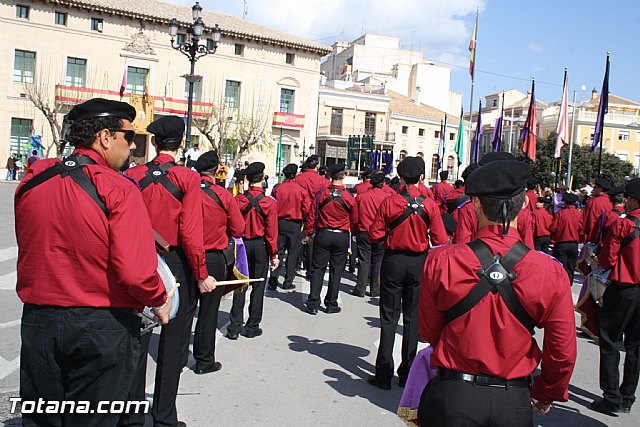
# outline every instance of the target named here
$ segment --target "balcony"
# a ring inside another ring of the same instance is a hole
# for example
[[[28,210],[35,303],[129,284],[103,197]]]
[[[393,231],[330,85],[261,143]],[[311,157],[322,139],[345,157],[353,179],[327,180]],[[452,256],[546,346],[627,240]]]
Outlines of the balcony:
[[[299,130],[304,128],[305,116],[288,113],[280,112],[274,112],[273,121],[272,125],[275,127],[289,129],[295,129]]]
[[[340,127],[334,126],[320,126],[318,129],[318,137],[325,137],[321,139],[327,139],[339,141],[346,141],[349,135],[371,135],[365,132],[362,128],[356,128],[344,126]],[[395,142],[395,132],[376,131],[373,135],[376,142],[392,143]]]

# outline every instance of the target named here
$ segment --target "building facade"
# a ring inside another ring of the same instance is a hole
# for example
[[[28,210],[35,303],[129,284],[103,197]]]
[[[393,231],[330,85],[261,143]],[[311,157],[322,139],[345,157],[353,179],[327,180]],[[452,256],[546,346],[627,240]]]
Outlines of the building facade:
[[[53,114],[54,121],[62,124],[62,117],[75,104],[97,96],[129,102],[138,109],[135,160],[144,161],[154,156],[146,126],[154,118],[169,114],[185,117],[187,109],[189,60],[170,45],[169,22],[175,16],[181,25],[176,41],[180,43],[188,37],[186,29],[193,20],[190,8],[155,1],[121,0],[42,0],[28,1],[0,0],[0,21],[4,30],[0,46],[8,60],[0,74],[0,85],[6,88],[6,95],[0,102],[0,111],[7,120],[0,121],[0,162],[12,153],[25,154],[31,150],[30,135],[41,135],[45,153],[52,144],[54,130],[36,103]],[[265,143],[247,153],[243,160],[261,160],[267,165],[266,173],[273,174],[276,170],[277,144],[282,143],[281,166],[295,160],[293,147],[313,140],[316,133],[320,59],[331,51],[327,47],[231,16],[203,11],[202,18],[206,25],[201,43],[212,49],[214,44],[211,30],[216,23],[223,34],[215,54],[199,58],[195,73],[201,77],[194,84],[194,122],[192,143],[199,142],[202,148],[211,147],[207,135],[219,145],[226,158],[234,158],[234,149],[251,129],[255,133],[263,131]],[[55,156],[55,146],[47,155]]]

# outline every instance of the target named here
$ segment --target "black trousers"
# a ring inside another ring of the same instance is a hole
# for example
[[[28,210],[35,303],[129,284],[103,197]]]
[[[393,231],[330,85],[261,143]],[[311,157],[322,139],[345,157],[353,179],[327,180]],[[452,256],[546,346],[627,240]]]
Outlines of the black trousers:
[[[310,289],[310,293],[306,303],[308,308],[318,309],[320,302],[320,296],[323,285],[324,274],[329,264],[329,281],[327,294],[325,295],[324,302],[325,307],[329,308],[338,306],[337,300],[339,292],[341,279],[346,263],[349,241],[349,233],[345,232],[333,232],[322,229],[316,233],[313,249]]]
[[[603,306],[600,311],[599,323],[600,329],[599,345],[600,349],[600,386],[606,399],[613,403],[621,404],[624,399],[631,403],[635,402],[635,393],[638,383],[639,374],[640,338],[640,286],[631,286],[612,284],[607,287],[603,297]],[[622,384],[620,384],[618,365],[620,356],[615,343],[623,338],[626,352],[625,358]]]
[[[299,255],[303,235],[301,221],[292,221],[281,219],[278,222],[278,257],[281,261],[281,265],[279,269],[272,273],[269,283],[276,284],[282,269],[285,269],[285,279],[283,285],[292,285],[296,272],[296,265]],[[283,265],[285,251],[287,254],[286,261]]]
[[[249,308],[249,317],[245,325],[245,331],[254,331],[258,329],[262,318],[265,287],[269,269],[269,261],[266,246],[264,239],[258,239],[244,240],[248,261],[250,278],[263,278],[263,281],[250,284],[251,290]],[[227,331],[238,333],[242,327],[245,298],[246,289],[240,293],[234,293],[230,317],[230,324]]]
[[[401,310],[403,317],[403,337],[401,355],[402,359],[397,371],[401,381],[405,381],[408,375],[417,351],[418,335],[418,304],[420,283],[427,254],[422,253],[400,252],[386,250],[383,255],[381,270],[380,307],[381,335],[376,362],[376,375],[379,380],[385,382],[390,381],[393,376],[394,363],[393,356],[393,350],[397,326]]]
[[[21,325],[20,382],[20,396],[23,400],[36,401],[40,398],[46,401],[91,401],[91,412],[96,411],[98,401],[125,401],[135,372],[140,346],[139,338],[140,318],[131,310],[121,309],[67,308],[24,304]],[[76,414],[22,413],[23,426],[116,426],[120,414]]]
[[[197,295],[199,302],[199,308],[198,319],[195,328],[194,337],[193,354],[199,368],[205,369],[211,367],[215,364],[215,340],[218,324],[218,315],[221,298],[225,288],[221,285],[211,292],[202,294],[197,290]],[[206,253],[206,262],[208,273],[218,281],[226,280],[227,264],[223,251],[211,251]]]
[[[180,306],[175,318],[161,328],[158,350],[152,413],[154,421],[154,427],[165,426],[176,426],[177,420],[176,400],[181,371],[186,364],[193,316],[195,309],[195,288],[193,275],[185,254],[182,248],[165,255],[164,259],[180,286],[178,290],[180,298]],[[145,334],[142,340],[142,352],[134,382],[130,391],[130,400],[141,400],[145,395],[146,366],[147,360],[146,354],[149,348],[150,334]],[[121,418],[120,425],[127,426],[144,426],[144,418],[137,414],[128,414]]]
[[[422,427],[474,427],[478,426],[505,427],[533,427],[533,414],[530,404],[530,390],[526,387],[500,387],[484,386],[462,381],[446,380],[436,377],[426,386],[421,398],[418,410],[418,418]]]
[[[544,253],[549,254],[549,248],[551,241],[551,240],[550,236],[542,236],[538,237],[534,237],[534,246],[536,251],[540,251]]]
[[[356,243],[359,263],[356,288],[360,293],[364,293],[368,284],[372,294],[379,293],[379,280],[381,263],[384,252],[382,246],[378,243],[370,243],[367,232],[358,232],[356,235]]]
[[[568,274],[570,280],[570,284],[573,285],[574,276],[578,255],[578,243],[570,242],[563,242],[561,243],[555,243],[553,251],[553,256],[561,262]]]

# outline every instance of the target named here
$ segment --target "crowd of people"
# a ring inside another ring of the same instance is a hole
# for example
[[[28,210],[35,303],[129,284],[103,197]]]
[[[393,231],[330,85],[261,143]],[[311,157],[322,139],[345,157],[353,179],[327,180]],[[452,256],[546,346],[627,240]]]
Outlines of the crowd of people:
[[[68,115],[73,154],[63,160],[43,159],[29,168],[15,194],[16,233],[19,244],[17,293],[23,302],[20,395],[23,400],[141,401],[145,399],[146,362],[151,334],[141,333],[139,311],[149,306],[161,327],[151,415],[155,426],[182,426],[175,404],[181,373],[186,364],[192,335],[195,374],[207,375],[223,368],[215,356],[218,311],[225,287],[219,284],[234,267],[235,239],[242,239],[250,279],[263,279],[234,291],[227,339],[260,337],[265,290],[292,290],[298,263],[303,263],[311,288],[303,309],[310,315],[341,313],[338,297],[348,258],[357,258],[355,296],[379,298],[381,329],[374,371],[367,382],[388,391],[397,372],[399,387],[408,382],[420,338],[430,344],[435,377],[424,388],[417,413],[421,425],[449,426],[468,425],[533,425],[532,408],[545,415],[554,401],[565,401],[576,358],[576,332],[571,288],[580,244],[585,243],[603,269],[611,270],[599,321],[602,399],[592,402],[592,409],[609,414],[629,412],[636,396],[640,342],[640,210],[640,179],[635,179],[616,189],[605,179],[597,179],[583,213],[576,209],[577,196],[564,190],[551,198],[541,194],[528,166],[506,153],[490,153],[468,167],[452,185],[446,170],[431,188],[424,181],[426,165],[421,157],[406,157],[397,166],[398,177],[390,179],[380,170],[365,170],[362,182],[349,190],[344,184],[347,168],[341,163],[323,167],[317,155],[283,168],[284,180],[265,194],[265,164],[254,161],[241,169],[222,164],[215,151],[188,150],[186,167],[176,163],[183,150],[184,120],[174,116],[163,117],[148,125],[157,154],[153,161],[127,169],[130,150],[135,149],[134,110],[129,104],[96,98],[75,106]],[[117,414],[24,414],[23,425],[67,425],[144,426],[144,413]],[[172,301],[157,271],[157,248],[178,283],[179,309],[170,319]],[[623,339],[627,350],[623,383],[619,385],[617,342]],[[402,314],[401,363],[393,361],[394,341]],[[546,330],[542,350],[532,337],[536,327]],[[327,268],[329,272],[326,294],[321,295]],[[200,310],[194,332],[191,327],[196,309]],[[247,291],[249,295],[248,319],[244,317]],[[542,361],[540,376],[530,377]]]

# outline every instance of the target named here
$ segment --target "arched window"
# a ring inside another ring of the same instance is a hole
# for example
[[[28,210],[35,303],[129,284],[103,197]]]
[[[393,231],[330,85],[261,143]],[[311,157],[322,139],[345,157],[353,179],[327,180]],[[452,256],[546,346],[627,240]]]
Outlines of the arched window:
[[[438,156],[439,155],[435,154],[432,157],[431,170],[430,177],[431,175],[431,180],[437,180],[438,170]]]

